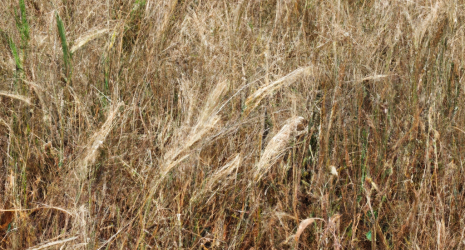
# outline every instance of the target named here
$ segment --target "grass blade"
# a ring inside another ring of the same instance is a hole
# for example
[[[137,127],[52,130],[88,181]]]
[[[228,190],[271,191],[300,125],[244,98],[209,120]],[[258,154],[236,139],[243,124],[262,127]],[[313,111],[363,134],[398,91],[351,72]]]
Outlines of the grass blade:
[[[67,41],[66,36],[66,34],[63,22],[61,18],[57,12],[56,14],[56,18],[58,31],[60,38],[62,47],[63,55],[63,59],[65,67],[66,77],[69,79],[71,72],[71,54],[69,50]]]

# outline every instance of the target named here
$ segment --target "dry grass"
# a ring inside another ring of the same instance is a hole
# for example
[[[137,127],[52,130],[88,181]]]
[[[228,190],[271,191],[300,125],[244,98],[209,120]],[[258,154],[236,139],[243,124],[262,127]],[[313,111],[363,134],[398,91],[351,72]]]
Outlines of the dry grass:
[[[0,249],[463,249],[465,245],[465,191],[464,187],[465,103],[464,81],[465,29],[464,1],[341,0],[337,1],[183,1],[171,0],[149,1],[72,1],[5,0],[0,5]]]

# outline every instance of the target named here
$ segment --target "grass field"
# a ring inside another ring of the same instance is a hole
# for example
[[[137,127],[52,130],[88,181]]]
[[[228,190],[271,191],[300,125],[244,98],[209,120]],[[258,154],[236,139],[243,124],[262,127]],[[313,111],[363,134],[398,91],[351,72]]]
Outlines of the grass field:
[[[306,0],[191,0],[114,0],[110,1],[70,0],[0,0],[0,249],[396,249],[465,249],[465,84],[465,0],[340,0],[328,1]]]

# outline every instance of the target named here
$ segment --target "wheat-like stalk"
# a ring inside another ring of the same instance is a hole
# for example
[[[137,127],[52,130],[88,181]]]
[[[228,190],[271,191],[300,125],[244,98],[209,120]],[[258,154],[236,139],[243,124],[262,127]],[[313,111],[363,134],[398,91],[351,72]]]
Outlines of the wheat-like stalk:
[[[305,131],[299,131],[298,128],[303,124],[305,119],[299,116],[287,120],[285,125],[281,129],[270,141],[266,147],[258,163],[255,168],[254,175],[254,180],[259,181],[269,170],[279,157],[287,145],[290,139],[299,135],[302,133],[305,133]]]
[[[218,104],[227,86],[227,81],[219,82],[210,94],[200,114],[196,125],[191,130],[186,138],[181,138],[175,146],[164,155],[164,163],[161,168],[160,173],[160,178],[155,179],[152,185],[152,189],[148,197],[150,197],[156,190],[167,174],[181,162],[189,157],[189,149],[203,138],[204,138],[213,130],[218,128],[217,124],[220,120],[220,116],[216,112],[218,108]]]
[[[199,197],[209,191],[212,191],[215,186],[216,185],[221,182],[224,182],[221,184],[225,185],[224,181],[226,181],[227,177],[231,175],[232,172],[237,170],[241,163],[241,156],[242,155],[238,154],[233,159],[228,162],[209,177],[205,182],[206,183],[204,187],[195,192],[196,193],[192,196],[191,201],[194,201],[199,199]]]
[[[70,52],[73,53],[74,53],[89,42],[102,36],[109,32],[109,29],[104,28],[106,29],[95,30],[86,35],[80,37],[74,41],[74,45],[71,47]]]
[[[21,95],[8,93],[9,92],[0,91],[0,96],[3,96],[18,100],[19,100],[29,105],[31,105],[32,104],[30,100],[30,98]]]
[[[287,75],[273,82],[268,85],[264,86],[257,90],[251,95],[247,99],[245,103],[246,107],[244,111],[244,117],[248,116],[252,110],[256,108],[264,98],[272,93],[276,90],[280,88],[291,84],[301,78],[312,74],[313,67],[309,66],[308,67],[300,68],[293,71]]]
[[[78,164],[79,172],[84,179],[87,174],[88,170],[88,166],[93,164],[96,160],[98,151],[101,146],[105,140],[112,128],[119,112],[120,107],[124,105],[122,102],[111,105],[110,111],[105,122],[99,130],[94,133],[92,137],[88,141],[88,143],[84,152],[81,159],[77,159]]]
[[[216,109],[222,95],[226,89],[227,85],[227,81],[221,81],[210,94],[199,116],[199,118],[195,126],[191,130],[186,138],[182,138],[179,142],[179,144],[166,153],[164,157],[166,164],[162,167],[161,175],[163,176],[172,169],[173,165],[172,163],[182,154],[188,150],[192,146],[206,136],[211,130],[216,128],[218,123],[220,119],[219,115],[215,114]]]

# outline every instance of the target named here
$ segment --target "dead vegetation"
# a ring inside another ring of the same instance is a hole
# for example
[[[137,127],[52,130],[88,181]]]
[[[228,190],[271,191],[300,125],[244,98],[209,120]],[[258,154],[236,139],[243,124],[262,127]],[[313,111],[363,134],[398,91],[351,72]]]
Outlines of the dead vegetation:
[[[465,115],[464,76],[465,36],[464,1],[341,0],[337,1],[185,1],[171,0],[149,1],[71,1],[5,0],[0,5],[0,249],[461,249],[465,247],[464,203]]]

